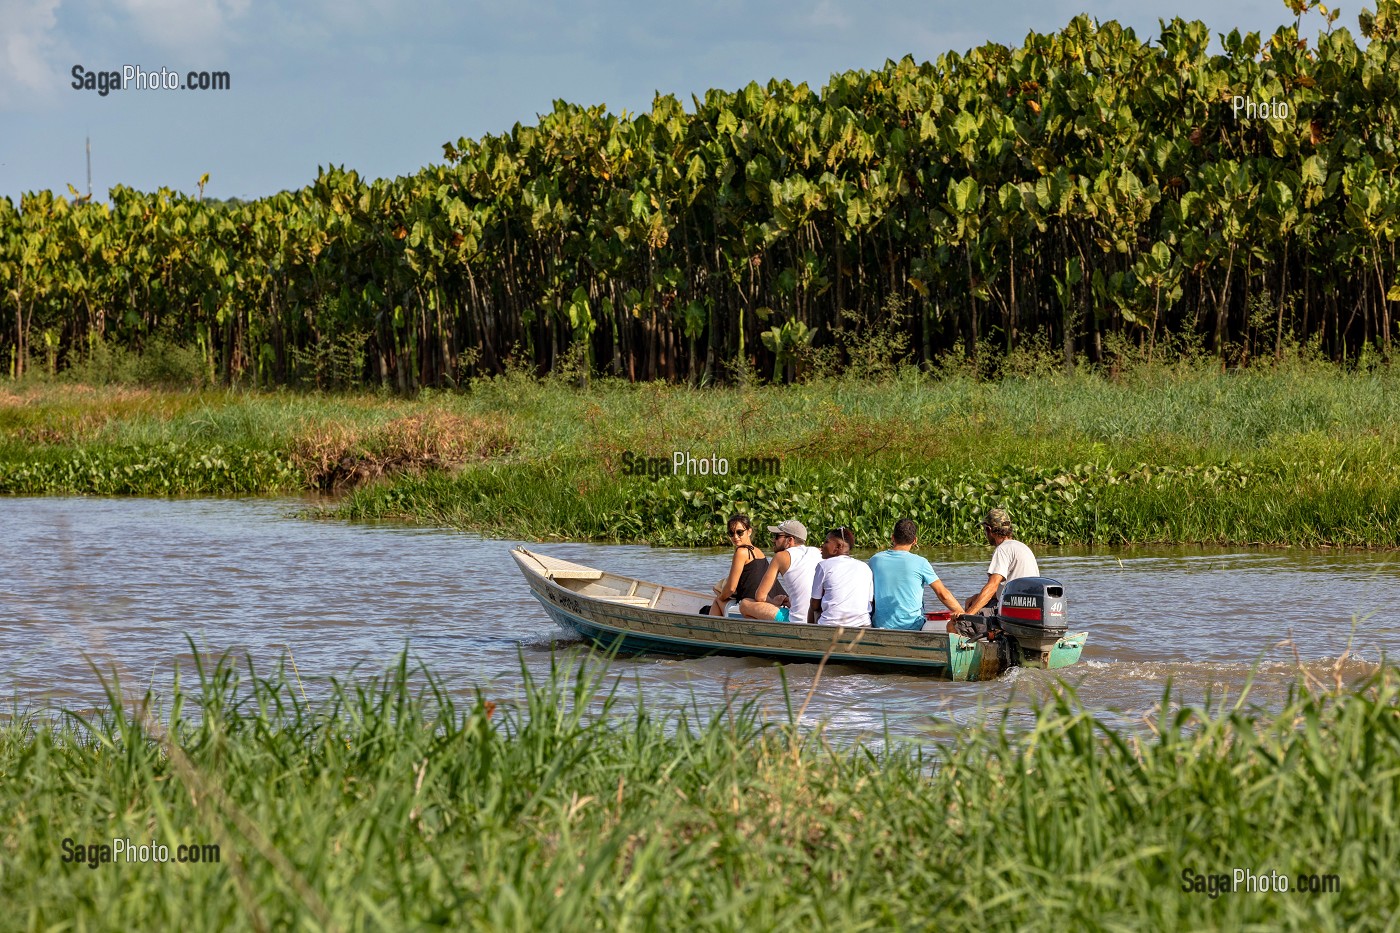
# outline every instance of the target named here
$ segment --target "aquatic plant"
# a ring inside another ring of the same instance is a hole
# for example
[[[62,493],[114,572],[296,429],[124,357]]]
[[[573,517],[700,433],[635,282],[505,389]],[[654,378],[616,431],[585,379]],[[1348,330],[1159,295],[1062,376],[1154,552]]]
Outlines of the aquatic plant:
[[[223,447],[168,443],[164,445],[120,448],[96,447],[73,450],[28,451],[22,459],[0,458],[0,492],[14,494],[153,495],[157,496],[262,494],[296,490],[304,484],[304,475],[286,456],[273,451],[247,448],[227,450]]]
[[[468,393],[431,393],[420,399],[280,393],[163,393],[34,386],[0,405],[0,493],[239,494],[344,487],[379,477],[343,502],[336,516],[420,522],[524,538],[566,537],[709,546],[731,508],[856,527],[863,546],[879,546],[895,519],[909,513],[921,523],[925,544],[979,544],[979,516],[994,504],[1011,508],[1022,536],[1036,542],[1191,542],[1393,546],[1400,543],[1400,477],[1390,466],[1400,454],[1400,394],[1390,371],[1365,374],[1311,368],[1235,373],[1144,364],[1117,376],[1010,378],[986,384],[957,375],[940,382],[906,374],[897,384],[873,385],[839,379],[786,388],[689,390],[684,387],[594,382],[587,391],[517,374],[478,381]],[[667,461],[678,450],[701,458],[760,459],[760,475],[645,477],[627,473],[628,455]]]
[[[1186,496],[1205,488],[1247,489],[1252,477],[1237,464],[1155,468],[1142,464],[1126,470],[1098,464],[1076,464],[1063,469],[1012,466],[996,472],[962,471],[943,463],[910,475],[893,468],[855,467],[797,481],[696,484],[663,480],[648,487],[621,512],[607,517],[608,525],[629,536],[667,545],[708,544],[727,515],[740,510],[767,516],[798,516],[815,529],[847,524],[867,547],[885,542],[896,521],[905,516],[919,523],[921,538],[930,543],[950,544],[976,542],[983,517],[994,507],[1010,508],[1018,518],[1018,534],[1025,539],[1048,543],[1114,541],[1123,533],[1123,511],[1107,495],[1114,486],[1153,486]]]

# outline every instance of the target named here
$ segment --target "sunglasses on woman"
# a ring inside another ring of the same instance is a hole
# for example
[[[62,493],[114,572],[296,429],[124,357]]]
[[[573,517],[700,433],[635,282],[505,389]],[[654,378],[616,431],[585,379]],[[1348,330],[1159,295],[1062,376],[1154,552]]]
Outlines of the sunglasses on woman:
[[[852,531],[846,526],[842,526],[838,529],[833,529],[827,533],[827,537],[837,537],[844,541],[850,546],[854,547],[854,536]]]

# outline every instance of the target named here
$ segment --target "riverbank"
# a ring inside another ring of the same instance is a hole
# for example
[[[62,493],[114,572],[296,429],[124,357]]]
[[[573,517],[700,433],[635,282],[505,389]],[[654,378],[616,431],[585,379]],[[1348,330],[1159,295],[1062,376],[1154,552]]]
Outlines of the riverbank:
[[[797,515],[811,528],[849,524],[863,543],[878,544],[898,516],[913,515],[929,545],[976,544],[978,518],[993,505],[1006,505],[1017,519],[1019,537],[1041,544],[1185,543],[1400,547],[1400,478],[1392,468],[1400,449],[1400,380],[1388,370],[1351,374],[1329,367],[1231,372],[1186,366],[1141,368],[1118,378],[1087,374],[983,382],[957,375],[937,380],[914,376],[878,384],[836,380],[797,386],[696,389],[655,384],[595,383],[587,388],[517,375],[475,381],[465,393],[426,393],[418,399],[281,393],[175,392],[37,384],[0,396],[0,493],[187,495],[271,494],[312,488],[346,494],[319,513],[341,518],[404,521],[528,539],[595,539],[683,546],[719,544],[716,534],[730,510],[749,511],[759,522]],[[669,474],[678,454],[683,476]]]
[[[331,685],[327,702],[308,702],[292,670],[251,679],[227,663],[207,670],[189,691],[56,719],[32,716],[0,726],[0,899],[23,908],[14,921],[28,927],[224,929],[232,922],[257,928],[445,925],[478,928],[659,928],[744,929],[933,926],[943,929],[1017,929],[1093,925],[1127,929],[1380,929],[1400,896],[1391,866],[1400,854],[1400,684],[1388,667],[1356,685],[1304,683],[1280,713],[1255,711],[1241,698],[1216,711],[1172,707],[1131,732],[1098,722],[1064,687],[1025,730],[987,724],[937,728],[922,745],[832,743],[819,727],[801,726],[801,696],[775,722],[746,702],[714,715],[623,707],[601,674],[562,670],[509,696],[461,696],[403,661],[382,678]],[[112,841],[165,848],[172,862],[128,862]]]

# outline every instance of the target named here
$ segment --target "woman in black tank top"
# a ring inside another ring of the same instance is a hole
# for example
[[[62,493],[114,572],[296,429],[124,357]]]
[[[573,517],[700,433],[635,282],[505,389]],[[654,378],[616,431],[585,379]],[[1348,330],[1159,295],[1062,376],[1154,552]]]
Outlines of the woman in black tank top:
[[[751,542],[752,526],[747,515],[736,513],[727,522],[728,536],[735,549],[729,572],[726,577],[712,588],[716,598],[708,609],[711,615],[723,615],[728,601],[754,597],[758,586],[768,566],[768,558]]]

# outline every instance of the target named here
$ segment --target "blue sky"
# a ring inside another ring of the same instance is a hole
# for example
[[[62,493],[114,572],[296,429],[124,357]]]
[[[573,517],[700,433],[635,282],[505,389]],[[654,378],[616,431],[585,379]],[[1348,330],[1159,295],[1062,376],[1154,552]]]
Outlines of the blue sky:
[[[150,191],[162,185],[191,192],[201,174],[210,173],[207,196],[251,198],[310,183],[319,165],[342,164],[367,176],[400,176],[441,158],[443,142],[507,130],[515,121],[530,123],[557,98],[634,112],[648,108],[655,91],[680,96],[780,77],[821,87],[833,72],[876,66],[909,53],[921,61],[991,41],[1018,44],[1030,30],[1055,31],[1080,12],[1125,23],[1146,36],[1156,36],[1158,18],[1204,19],[1217,33],[1236,27],[1267,32],[1293,18],[1279,0],[1063,2],[869,0],[864,3],[806,0],[746,4],[729,0],[579,0],[575,3],[535,0],[509,5],[468,0],[394,3],[383,0],[109,0],[0,0],[0,196],[15,199],[25,190],[85,188],[84,138],[93,140],[93,189],[99,199],[115,183]],[[104,96],[71,88],[73,65],[95,72],[122,68],[228,71],[230,91],[123,91]],[[1304,19],[1304,34],[1317,34],[1323,22],[1315,12]],[[1356,8],[1348,7],[1337,24],[1355,29]]]

